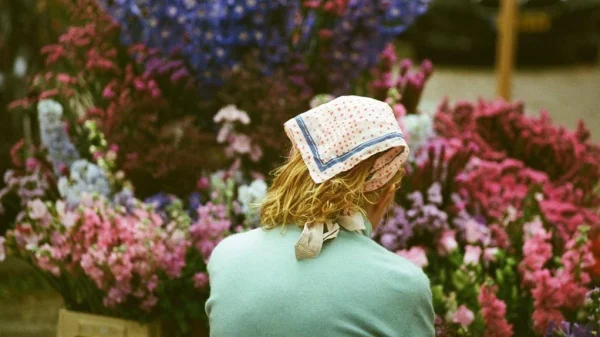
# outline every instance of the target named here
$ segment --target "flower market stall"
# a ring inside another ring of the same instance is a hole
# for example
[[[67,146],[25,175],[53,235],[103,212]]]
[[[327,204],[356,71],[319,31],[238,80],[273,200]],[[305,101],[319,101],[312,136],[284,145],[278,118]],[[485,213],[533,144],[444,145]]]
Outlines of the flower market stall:
[[[46,67],[29,79],[28,95],[11,103],[10,110],[30,117],[33,127],[11,150],[13,168],[4,174],[4,187],[0,192],[0,213],[11,224],[0,240],[0,261],[8,254],[30,263],[62,296],[66,312],[117,318],[150,327],[160,324],[173,336],[201,335],[207,329],[203,307],[209,292],[206,265],[214,248],[224,237],[260,226],[258,205],[266,193],[270,170],[280,164],[290,148],[281,124],[289,118],[342,94],[360,94],[390,103],[412,149],[403,184],[396,197],[396,204],[372,237],[384,247],[423,268],[431,281],[438,336],[594,336],[600,319],[600,292],[595,289],[600,277],[600,145],[592,142],[583,123],[574,132],[553,124],[544,111],[540,117],[525,116],[522,103],[505,101],[441,102],[434,113],[419,110],[420,96],[434,70],[430,61],[417,65],[397,57],[393,42],[428,6],[427,0],[377,0],[177,1],[169,4],[159,1],[55,0],[57,7],[70,22],[55,43],[42,47]]]

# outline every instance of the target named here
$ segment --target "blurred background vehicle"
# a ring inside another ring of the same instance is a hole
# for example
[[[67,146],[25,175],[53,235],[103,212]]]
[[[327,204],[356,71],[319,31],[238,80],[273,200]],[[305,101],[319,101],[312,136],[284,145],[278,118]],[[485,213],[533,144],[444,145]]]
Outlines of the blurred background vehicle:
[[[600,0],[519,0],[518,37],[518,63],[536,64],[540,62],[564,63],[579,62],[594,63],[598,62],[598,52],[600,45]],[[493,62],[497,33],[497,22],[500,9],[500,0],[434,0],[427,14],[422,17],[412,29],[411,40],[420,58],[431,58],[434,62],[447,61],[466,63],[489,63]]]

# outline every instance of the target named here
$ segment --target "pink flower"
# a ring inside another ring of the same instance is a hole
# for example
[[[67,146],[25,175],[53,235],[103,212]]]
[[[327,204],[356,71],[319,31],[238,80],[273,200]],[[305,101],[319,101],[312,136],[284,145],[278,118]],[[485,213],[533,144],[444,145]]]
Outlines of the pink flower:
[[[37,159],[33,158],[27,158],[25,166],[26,166],[27,171],[32,172],[37,169],[40,165],[39,161]]]
[[[465,224],[465,240],[469,243],[476,243],[482,240],[484,236],[484,228],[480,223],[473,219],[469,219]]]
[[[230,146],[234,152],[242,154],[250,153],[252,149],[251,146],[251,138],[246,135],[241,134],[233,136],[232,135],[232,140],[230,144]]]
[[[463,262],[466,265],[477,265],[479,262],[482,251],[481,247],[477,246],[466,245],[465,249],[465,253],[464,257]]]
[[[158,283],[158,279],[157,275],[152,275],[150,279],[147,282],[147,288],[149,292],[153,292],[156,290]]]
[[[155,307],[158,301],[158,299],[157,297],[153,295],[149,295],[147,299],[143,301],[141,305],[140,306],[143,310],[147,311],[151,311],[151,309]]]
[[[5,238],[1,236],[0,237],[0,262],[4,261],[6,257],[5,240]]]
[[[58,73],[60,74],[57,74],[56,78],[58,82],[66,83],[67,84],[74,80],[68,74],[62,73]]]
[[[415,246],[408,250],[401,250],[396,252],[396,254],[405,258],[417,266],[423,268],[428,265],[428,261],[425,248],[420,246],[419,246]]]
[[[46,218],[49,216],[48,210],[44,202],[39,199],[35,199],[35,200],[29,202],[28,204],[29,210],[30,208],[29,214],[30,218],[34,219],[39,220]]]
[[[464,305],[460,305],[457,310],[453,315],[452,321],[455,323],[460,324],[464,327],[467,327],[473,322],[474,318],[474,313],[470,310]]]
[[[552,276],[549,270],[545,269],[534,273],[535,281],[535,285],[531,292],[534,300],[534,314],[533,312],[534,329],[539,333],[543,333],[551,321],[560,322],[564,320],[559,308],[563,305],[566,294],[561,292],[561,283],[559,279]]]
[[[199,289],[204,289],[208,286],[209,282],[209,279],[207,274],[203,272],[199,272],[194,275],[194,286]]]
[[[107,295],[104,299],[104,305],[109,308],[115,307],[116,305],[124,302],[126,296],[124,292],[120,289],[116,287],[114,287],[109,290]]]
[[[406,109],[404,106],[404,105],[398,103],[393,105],[393,112],[397,119],[404,117],[407,113]]]
[[[439,240],[437,250],[442,255],[447,255],[449,254],[458,248],[458,244],[455,237],[456,235],[456,230],[445,230],[442,234]]]
[[[540,223],[539,227],[536,221],[524,226],[524,239],[526,240],[523,247],[523,259],[519,265],[519,270],[521,273],[524,285],[530,287],[534,286],[536,282],[535,272],[541,270],[544,265],[552,256],[552,245],[548,242],[551,238],[551,234],[544,230]]]
[[[510,239],[504,228],[497,224],[492,224],[489,228],[492,237],[494,241],[494,245],[498,247],[498,248],[507,249],[510,244]]]
[[[197,182],[196,186],[198,190],[204,190],[210,187],[210,182],[208,178],[203,176]]]
[[[490,247],[484,249],[483,258],[485,262],[494,262],[496,259],[496,254],[498,253],[499,249],[496,247]]]
[[[216,205],[209,202],[205,205],[199,206],[197,210],[198,214],[198,220],[190,226],[189,231],[194,245],[203,255],[206,261],[208,261],[214,248],[224,237],[231,225],[231,222],[228,217],[226,211],[226,207],[223,205]]]
[[[257,162],[262,158],[263,152],[260,146],[256,145],[253,145],[250,154],[250,159],[255,162]]]
[[[51,273],[55,276],[60,276],[60,269],[53,260],[53,251],[51,246],[46,243],[40,247],[38,251],[36,251],[35,256],[36,257],[35,261],[38,267],[43,270],[47,271]]]
[[[478,300],[485,325],[484,337],[511,337],[513,334],[512,325],[508,323],[505,317],[506,313],[506,304],[501,300],[496,297],[495,293],[498,289],[494,286],[483,285],[481,288]]]
[[[40,236],[34,232],[30,224],[18,224],[13,232],[14,237],[17,244],[20,248],[30,251],[37,249],[39,240],[40,240]]]

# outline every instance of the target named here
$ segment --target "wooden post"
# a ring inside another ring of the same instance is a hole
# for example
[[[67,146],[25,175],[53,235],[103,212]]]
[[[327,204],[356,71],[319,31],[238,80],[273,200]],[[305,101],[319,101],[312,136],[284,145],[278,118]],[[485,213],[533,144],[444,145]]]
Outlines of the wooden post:
[[[501,8],[498,20],[497,30],[498,34],[497,43],[497,54],[496,58],[497,68],[497,94],[504,99],[509,100],[511,96],[511,79],[514,66],[516,40],[517,36],[516,28],[517,28],[518,9],[517,0],[501,0]]]

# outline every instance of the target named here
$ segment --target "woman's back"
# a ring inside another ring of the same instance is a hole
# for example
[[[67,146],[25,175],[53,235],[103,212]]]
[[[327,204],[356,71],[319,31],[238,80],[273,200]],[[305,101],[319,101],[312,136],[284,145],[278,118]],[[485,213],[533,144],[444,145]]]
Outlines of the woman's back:
[[[325,244],[318,258],[298,261],[292,248],[301,231],[295,226],[287,226],[283,235],[280,227],[266,231],[259,229],[227,238],[213,252],[209,266],[211,281],[211,294],[206,307],[213,337],[286,336],[304,337],[337,336],[393,336],[430,337],[434,335],[432,305],[428,279],[422,271],[406,260],[387,251],[366,236],[353,232],[341,230],[337,238]],[[368,222],[366,233],[371,233]]]

